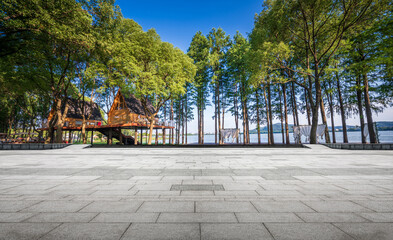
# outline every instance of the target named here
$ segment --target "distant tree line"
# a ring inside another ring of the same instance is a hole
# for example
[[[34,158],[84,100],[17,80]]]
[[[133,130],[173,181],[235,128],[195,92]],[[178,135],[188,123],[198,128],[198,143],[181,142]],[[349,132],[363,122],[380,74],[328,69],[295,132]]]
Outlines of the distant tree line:
[[[159,36],[153,29],[145,31],[133,20],[124,18],[113,0],[80,0],[42,1],[3,0],[0,7],[0,132],[11,132],[16,129],[27,129],[32,132],[44,124],[52,108],[56,114],[48,124],[49,128],[47,142],[61,142],[64,120],[68,110],[67,99],[72,98],[80,99],[82,111],[87,102],[96,102],[101,106],[103,113],[107,113],[118,90],[135,94],[145,108],[150,125],[149,145],[152,141],[152,130],[156,117],[176,121],[176,128],[170,132],[169,143],[187,144],[188,122],[197,118],[199,145],[204,143],[205,120],[212,117],[215,124],[215,143],[221,143],[220,130],[226,127],[225,115],[234,115],[235,127],[241,129],[243,133],[241,141],[246,144],[250,143],[250,124],[257,125],[258,143],[261,143],[261,126],[266,124],[268,131],[267,138],[269,144],[274,144],[273,131],[273,122],[276,118],[281,122],[282,142],[289,144],[289,118],[298,127],[300,114],[305,114],[311,129],[311,143],[316,143],[316,132],[319,121],[334,128],[334,115],[340,114],[344,142],[348,142],[346,123],[348,117],[359,115],[361,130],[368,124],[371,142],[376,142],[376,137],[373,128],[373,115],[392,105],[393,89],[393,22],[391,1],[383,0],[305,1],[271,0],[263,2],[263,11],[256,16],[253,30],[246,38],[237,32],[232,38],[220,28],[214,28],[206,35],[200,32],[195,34],[186,54],[168,43],[161,41]],[[208,106],[214,107],[214,116],[204,116]],[[82,125],[82,138],[86,142],[86,118]],[[334,130],[332,139],[326,134],[326,142],[336,142]],[[149,101],[153,104],[156,112],[151,112],[147,107]],[[366,140],[362,130],[362,143]]]
[[[197,67],[195,82],[190,90],[188,106],[195,105],[197,110],[199,144],[204,142],[204,111],[209,104],[214,105],[214,112],[216,143],[220,141],[219,130],[225,127],[223,118],[227,112],[234,116],[236,129],[241,126],[243,133],[243,143],[250,143],[249,123],[256,124],[260,144],[260,126],[266,123],[268,127],[268,143],[273,145],[273,119],[280,119],[284,143],[289,144],[289,117],[296,126],[299,126],[299,113],[307,115],[307,124],[312,126],[310,143],[316,143],[316,132],[319,121],[326,125],[326,142],[337,142],[334,130],[331,139],[328,133],[328,124],[334,129],[334,114],[340,114],[342,121],[344,142],[348,142],[346,123],[348,117],[359,115],[363,143],[367,140],[364,135],[364,128],[367,123],[372,144],[377,141],[373,126],[373,113],[382,112],[384,108],[392,105],[393,90],[392,73],[393,28],[392,5],[390,1],[369,0],[323,1],[325,0],[309,1],[299,0],[295,1],[275,0],[263,2],[263,10],[255,19],[254,27],[247,39],[238,33],[231,38],[221,29],[213,29],[205,36],[198,31],[193,38],[188,53]],[[210,95],[213,100],[211,104],[208,100]]]

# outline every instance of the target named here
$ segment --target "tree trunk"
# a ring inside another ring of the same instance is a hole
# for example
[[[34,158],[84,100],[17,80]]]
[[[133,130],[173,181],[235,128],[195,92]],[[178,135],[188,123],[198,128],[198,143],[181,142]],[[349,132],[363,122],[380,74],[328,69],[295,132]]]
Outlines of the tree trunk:
[[[293,113],[295,117],[296,121],[296,126],[299,126],[300,125],[299,120],[298,114],[297,103],[295,91],[295,85],[293,81],[292,80],[291,87],[292,98],[293,108]]]
[[[84,116],[83,115],[82,126],[82,130],[81,128],[82,136],[83,144],[86,144],[87,143],[86,134],[86,120]]]
[[[365,104],[366,113],[368,128],[369,133],[370,143],[377,143],[376,132],[375,134],[373,120],[372,115],[371,104],[369,94],[369,86],[367,74],[364,74],[363,77],[363,81],[364,89],[363,87],[364,92]]]
[[[237,89],[237,84],[235,84],[235,90],[234,103],[235,119],[235,123],[236,129],[239,129],[238,123],[239,121],[239,115],[237,105],[237,93],[238,87]],[[239,144],[239,136],[238,134],[236,140],[237,144]]]
[[[152,141],[153,130],[154,128],[155,120],[155,116],[152,116],[148,119],[150,120],[149,135],[148,141],[148,145],[151,145]]]
[[[307,115],[308,125],[311,125],[311,121],[310,117],[311,113],[310,112],[310,108],[308,100],[309,99],[307,90],[305,89],[304,88],[304,93],[305,99],[306,109]]]
[[[328,100],[330,112],[331,118],[332,133],[333,143],[336,143],[335,129],[334,116],[333,102],[333,98],[331,93],[327,93],[328,95]]]
[[[198,96],[199,94],[197,101],[198,105],[197,103],[197,107],[198,117],[197,115],[198,121],[198,144],[202,144],[202,136],[201,132],[202,126],[202,107],[200,94],[198,91]]]
[[[243,144],[245,144],[247,143],[246,138],[246,121],[245,117],[246,117],[244,101],[244,94],[243,85],[244,84],[240,83],[240,94],[241,104],[243,120],[242,122],[243,130]]]
[[[317,137],[316,133],[317,133],[318,122],[319,118],[318,120],[319,114],[318,116],[319,106],[321,102],[321,87],[320,85],[318,65],[315,65],[315,72],[314,77],[315,75],[315,93],[316,91],[315,103],[313,107],[312,108],[312,122],[310,136],[310,144],[316,144],[317,142]]]
[[[247,101],[245,100],[245,111],[246,127],[246,138],[247,144],[250,144],[249,126],[249,121],[248,110]]]
[[[180,119],[181,127],[181,144],[183,145],[185,140],[184,138],[184,134],[185,126],[184,122],[185,116],[184,118],[185,112],[185,108],[184,99],[182,99],[181,102],[181,121]]]
[[[221,118],[220,114],[221,116],[220,99],[220,83],[218,80],[217,87],[217,110],[218,126],[218,134],[219,144],[222,144],[221,133],[221,128],[222,130],[221,123]]]
[[[320,109],[323,123],[325,126],[325,139],[326,143],[331,143],[330,138],[328,127],[326,113],[325,115],[325,110],[323,98],[321,98],[321,105]]]
[[[112,143],[112,128],[109,129],[109,130],[107,142],[108,145],[112,145],[113,141]]]
[[[271,140],[271,144],[274,144],[274,136],[273,123],[272,110],[271,97],[271,93],[270,84],[268,84],[268,99],[269,111],[268,111],[270,123],[269,122],[270,127],[270,131],[269,132]]]
[[[62,101],[58,99],[56,112],[57,116],[57,122],[56,137],[56,141],[57,143],[61,143],[63,142],[62,137],[62,129],[64,124],[64,120],[67,114],[69,105],[68,107],[67,99],[66,98],[64,105],[65,103],[65,108],[63,113],[62,114],[61,109]]]
[[[257,122],[257,128],[258,140],[258,144],[261,144],[260,127],[260,122],[259,107],[259,98],[258,89],[256,89],[256,106]]]
[[[286,140],[286,144],[290,144],[289,134],[288,119],[287,105],[286,92],[286,85],[284,84],[282,85],[283,89],[284,105],[285,124],[285,130]]]
[[[173,104],[173,100],[171,100],[171,112],[170,119],[173,124],[174,117]],[[173,145],[174,141],[174,128],[171,128],[170,133],[171,131],[170,144]]]
[[[338,73],[336,73],[336,81],[338,94],[338,98],[340,107],[341,118],[342,122],[343,136],[343,141],[344,143],[348,143],[348,139],[346,123],[346,116],[345,112],[344,107],[341,90],[340,81],[338,75]]]
[[[54,133],[55,129],[54,128],[57,121],[57,117],[55,114],[48,123],[48,126],[47,137],[45,141],[46,145],[48,143],[53,143],[54,141]],[[10,136],[12,128],[12,117],[10,120],[10,131],[9,136]],[[55,105],[51,108],[53,109],[57,108],[55,106],[57,105]]]
[[[215,144],[217,144],[217,126],[218,122],[217,120],[218,116],[217,111],[217,88],[215,91]]]
[[[281,131],[282,139],[282,143],[285,144],[285,139],[284,135],[285,137],[284,130],[283,117],[282,102],[281,91],[279,88],[279,101],[280,111],[280,115]]]
[[[201,117],[201,144],[204,144],[204,110],[202,110]]]
[[[356,81],[357,89],[356,87],[357,99],[357,103],[359,115],[360,120],[361,132],[361,139],[362,143],[366,143],[366,137],[364,134],[364,130],[365,126],[363,109],[362,102],[362,90],[360,76],[357,76]]]
[[[266,87],[264,87],[264,95],[266,110],[266,114],[267,122],[266,120],[267,126],[268,135],[267,133],[268,139],[268,143],[269,145],[272,144],[271,140],[270,129],[269,125],[270,121],[269,116],[269,110],[267,97],[266,92]]]
[[[222,107],[222,129],[225,129],[225,124],[224,126],[225,120],[225,103],[223,94],[222,93],[222,98],[223,102]]]

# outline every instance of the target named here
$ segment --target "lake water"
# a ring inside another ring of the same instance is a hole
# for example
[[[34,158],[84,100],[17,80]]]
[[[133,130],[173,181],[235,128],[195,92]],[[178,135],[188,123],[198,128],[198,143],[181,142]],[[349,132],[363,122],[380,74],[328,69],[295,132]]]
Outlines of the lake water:
[[[381,143],[393,143],[393,131],[379,131],[379,139]],[[355,132],[348,132],[348,139],[350,143],[361,143],[361,134],[360,130]],[[188,144],[198,143],[198,135],[188,135]],[[215,143],[215,135],[205,135],[205,143]],[[275,143],[282,143],[282,133],[274,133],[274,139]],[[343,132],[336,132],[336,143],[343,143]],[[250,139],[251,143],[258,143],[258,134],[250,134]],[[267,134],[261,134],[261,143],[267,143]],[[294,143],[293,133],[289,133],[291,143]],[[242,135],[239,137],[239,141],[242,141],[243,136]],[[305,143],[305,138],[303,137],[301,142]],[[331,139],[332,141],[332,135],[330,132]],[[227,141],[231,142],[231,139],[227,140]],[[321,142],[325,142],[324,138]],[[369,141],[368,137],[367,139],[368,143]]]

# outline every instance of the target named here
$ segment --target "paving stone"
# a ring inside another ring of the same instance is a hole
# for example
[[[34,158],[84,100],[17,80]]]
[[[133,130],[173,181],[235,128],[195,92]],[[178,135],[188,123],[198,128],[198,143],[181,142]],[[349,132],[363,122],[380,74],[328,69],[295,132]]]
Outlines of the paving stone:
[[[4,212],[6,213],[0,212],[0,222],[9,222],[7,223],[14,222],[20,222],[24,220],[33,216],[35,214],[33,213],[14,213]]]
[[[89,204],[91,202],[85,201],[44,201],[39,203],[28,208],[21,210],[24,212],[76,212],[78,211]]]
[[[275,202],[269,201],[252,201],[253,205],[257,208],[259,212],[277,212],[275,213],[284,212],[315,212],[314,210],[299,201],[279,201]]]
[[[172,184],[168,183],[155,183],[157,184],[152,184],[136,185],[136,186],[131,189],[133,190],[154,190],[167,191],[171,190]]]
[[[195,223],[214,223],[225,222],[223,223],[237,222],[237,220],[234,214],[235,213],[161,213],[158,219],[158,223],[159,222],[165,223],[163,222],[172,223],[190,223],[188,222]]]
[[[150,222],[155,223],[159,215],[159,213],[99,213],[91,222],[115,223],[119,223],[124,222],[129,223],[133,223],[146,222],[144,223]]]
[[[214,196],[215,194],[215,192],[213,191],[181,191],[181,196]]]
[[[28,219],[27,222],[46,222],[50,223],[51,222],[55,223],[74,222],[88,222],[92,219],[98,214],[95,213],[40,213]]]
[[[124,202],[116,201],[118,202],[110,201],[97,201],[93,202],[87,206],[80,210],[80,212],[91,212],[95,213],[104,212],[135,212],[139,208],[142,203],[143,202],[137,201],[130,201]]]
[[[49,232],[53,229],[60,225],[59,224],[49,223],[0,223],[0,239],[9,240],[26,240],[37,239]]]
[[[343,231],[347,233],[352,236],[356,239],[361,240],[389,240],[393,239],[393,223],[336,223],[338,224],[334,224]]]
[[[258,193],[255,191],[216,191],[215,194],[217,196],[258,196]]]
[[[234,184],[223,184],[224,189],[227,191],[249,191],[261,189],[261,187],[259,185],[255,184],[241,184],[238,183]]]
[[[377,212],[379,213],[359,213],[359,215],[373,222],[393,222],[393,214],[391,213],[383,213]]]
[[[322,223],[266,223],[266,227],[273,236],[275,240],[330,240],[334,239],[347,240],[353,240],[353,238],[343,232],[339,229],[330,224]]]
[[[199,201],[201,202],[196,202],[196,212],[257,212],[255,208],[250,202],[235,201],[229,202],[231,201],[226,201],[222,202],[222,201],[215,202],[203,201]]]
[[[194,202],[183,202],[179,201],[179,202],[175,201],[167,202],[151,202],[145,201],[142,205],[138,210],[138,212],[157,212],[155,213],[162,212],[194,212]]]
[[[298,217],[292,213],[236,213],[237,220],[241,223],[250,222],[277,222],[275,223],[284,222],[304,222]]]
[[[7,201],[2,200],[4,201],[0,201],[0,211],[3,212],[16,212],[31,206],[35,204],[39,203],[39,201],[27,201],[29,200],[23,201],[13,201],[5,200]]]
[[[125,232],[135,239],[154,238],[182,239],[192,238],[185,232],[195,232],[192,237],[203,239],[199,234],[203,227],[212,224],[210,237],[223,238],[233,231],[232,237],[245,231],[238,239],[251,238],[246,233],[258,232],[257,228],[277,226],[277,231],[272,231],[277,239],[348,239],[348,235],[337,227],[340,223],[354,234],[352,238],[367,239],[392,239],[390,233],[393,209],[393,151],[377,151],[335,150],[319,145],[312,145],[307,148],[160,148],[83,148],[88,145],[73,145],[64,149],[45,151],[0,151],[0,221],[8,221],[0,235],[0,240],[15,233],[14,238],[36,239],[49,232],[47,239],[59,238],[94,239],[98,238],[119,239]],[[222,185],[225,191],[170,191],[171,186],[176,185]],[[45,229],[36,234],[32,226]],[[140,224],[136,232],[132,232],[132,227]],[[32,224],[28,221],[42,221]]]
[[[232,240],[238,239],[259,240],[265,240],[273,239],[270,234],[264,226],[260,224],[201,224],[201,231],[202,239],[207,240],[219,240],[223,239]]]
[[[204,185],[198,184],[180,185],[176,184],[171,186],[171,191],[178,191],[176,190],[185,191],[224,191],[223,185]]]
[[[356,200],[354,202],[369,209],[379,212],[392,212],[393,214],[393,201],[370,201]]]
[[[179,191],[149,191],[141,190],[136,193],[137,196],[169,196],[179,196],[181,192]]]
[[[137,223],[139,224],[132,224],[130,228],[126,232],[122,238],[122,240],[141,240],[139,239],[150,240],[156,239],[165,240],[200,240],[200,235],[199,224],[143,224]]]
[[[83,239],[101,239],[103,240],[119,239],[125,231],[130,224],[115,224],[105,223],[107,224],[99,223],[65,223],[60,226],[49,233],[42,238],[43,240],[72,239],[78,240]]]
[[[305,204],[318,212],[369,212],[370,210],[363,207],[357,204],[347,201],[303,201]]]
[[[368,221],[364,218],[360,216],[353,213],[334,213],[330,212],[328,213],[297,213],[298,216],[306,222],[313,222],[317,223],[319,222],[323,223],[344,222],[366,222]]]

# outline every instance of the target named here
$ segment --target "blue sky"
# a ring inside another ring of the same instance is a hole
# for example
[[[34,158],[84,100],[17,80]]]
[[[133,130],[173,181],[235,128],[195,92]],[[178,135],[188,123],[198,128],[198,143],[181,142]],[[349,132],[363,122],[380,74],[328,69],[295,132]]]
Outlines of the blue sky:
[[[253,27],[255,14],[261,12],[263,0],[207,0],[191,1],[185,0],[181,1],[177,0],[141,0],[137,1],[117,0],[116,4],[120,6],[124,17],[133,19],[141,25],[146,30],[154,28],[161,37],[163,41],[170,42],[175,46],[186,52],[194,34],[199,31],[206,35],[213,28],[221,27],[228,34],[232,36],[238,31],[244,35],[251,32]],[[214,115],[213,107],[209,107],[205,113],[205,132],[214,132],[214,120],[210,117]],[[374,120],[379,121],[393,121],[393,108],[389,108],[377,116],[374,113]],[[234,128],[234,119],[226,113],[225,128]],[[197,121],[195,120],[189,123],[189,133],[197,133]],[[352,125],[359,125],[359,121],[356,115],[347,120],[347,124]],[[337,127],[341,125],[341,118],[336,114],[335,121]],[[300,124],[306,124],[306,116],[300,116]],[[293,117],[289,117],[290,123],[292,118]],[[256,127],[251,124],[251,128]]]
[[[171,43],[175,46],[186,52],[193,36],[198,30],[206,34],[214,27],[222,27],[226,33],[232,36],[238,31],[245,35],[251,31],[253,27],[254,19],[255,14],[260,12],[262,8],[262,0],[244,0],[240,1],[230,0],[208,0],[190,1],[186,0],[180,1],[174,1],[166,0],[161,1],[155,0],[130,1],[124,0],[117,0],[116,4],[120,6],[124,17],[131,18],[137,22],[146,30],[152,28],[156,30],[163,40]]]

